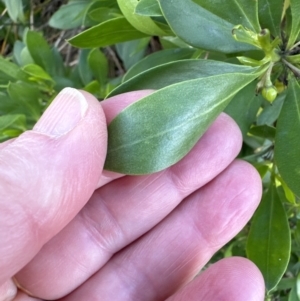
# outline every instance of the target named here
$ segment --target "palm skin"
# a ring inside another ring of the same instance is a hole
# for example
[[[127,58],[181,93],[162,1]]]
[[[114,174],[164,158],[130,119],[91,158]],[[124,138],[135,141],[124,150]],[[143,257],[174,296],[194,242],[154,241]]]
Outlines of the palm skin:
[[[126,176],[102,170],[105,158],[107,138],[107,125],[124,107],[152,91],[139,91],[120,95],[100,103],[92,95],[67,88],[60,94],[31,131],[25,133],[15,140],[3,143],[0,147],[0,285],[0,300],[28,301],[33,300],[60,300],[65,301],[104,300],[152,300],[259,301],[264,299],[264,282],[258,269],[249,261],[243,258],[226,258],[211,266],[195,278],[214,253],[238,233],[253,215],[261,196],[261,181],[254,168],[245,162],[234,160],[240,149],[242,140],[240,131],[232,119],[222,113],[188,155],[175,165],[163,171],[145,176]]]

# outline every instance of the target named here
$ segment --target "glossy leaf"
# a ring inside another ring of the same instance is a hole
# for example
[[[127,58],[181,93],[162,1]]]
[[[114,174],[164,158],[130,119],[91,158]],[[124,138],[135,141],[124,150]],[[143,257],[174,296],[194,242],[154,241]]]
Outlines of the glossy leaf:
[[[300,33],[300,1],[298,0],[290,0],[290,4],[292,17],[292,25],[290,34],[288,42],[287,49],[291,48],[293,45],[297,40]]]
[[[247,243],[247,257],[256,264],[262,273],[264,278],[266,287],[268,291],[272,290],[280,280],[286,269],[289,261],[291,244],[290,231],[288,221],[285,210],[281,202],[274,184],[271,184],[267,192],[263,197],[261,203],[253,217]]]
[[[177,48],[173,49],[169,49],[155,52],[149,55],[137,63],[128,70],[123,79],[123,81],[126,81],[142,72],[143,72],[154,67],[168,63],[174,61],[191,58],[195,51],[194,49],[182,48]]]
[[[299,137],[300,127],[300,87],[297,82],[294,80],[289,82],[288,92],[279,117],[277,123],[277,131],[275,141],[275,159],[279,172],[286,183],[293,192],[299,197],[300,195],[300,141]]]
[[[71,2],[66,5],[61,6],[58,10],[54,13],[49,21],[49,25],[54,28],[63,29],[63,30],[72,29],[78,27],[82,25],[86,10],[90,4],[86,1],[77,1],[75,2]]]
[[[162,16],[162,11],[161,13],[160,7],[157,0],[140,0],[135,9],[135,13],[140,15],[149,16]]]
[[[217,16],[233,24],[238,25],[240,24],[251,30],[255,32],[260,32],[260,27],[258,19],[258,1],[240,0],[228,0],[224,1],[214,0],[206,1],[208,0],[192,0],[203,8]]]
[[[244,137],[246,136],[249,130],[251,125],[256,118],[257,113],[261,105],[261,97],[257,96],[255,92],[256,82],[247,85],[247,86],[237,93],[230,103],[226,108],[224,112],[231,116],[236,122],[239,126]]]
[[[176,34],[176,35],[187,43],[195,47],[207,50],[228,53],[233,53],[243,51],[252,50],[256,48],[248,44],[237,42],[232,36],[232,30],[236,23],[233,24],[221,18],[200,6],[191,0],[159,0],[162,12],[171,28]]]
[[[150,17],[144,16],[139,15],[135,14],[135,9],[139,2],[138,0],[118,0],[118,3],[121,10],[123,14],[129,22],[133,26],[139,31],[149,35],[153,35],[162,36],[167,35],[165,31],[160,28]]]
[[[119,94],[135,90],[146,89],[159,89],[175,83],[218,74],[229,73],[245,73],[255,70],[251,67],[248,67],[209,60],[182,60],[169,63],[152,68],[138,75],[133,77],[112,91],[108,97]]]
[[[263,29],[265,28],[269,29],[273,36],[278,37],[280,36],[280,29],[282,12],[284,5],[284,0],[259,0],[258,2],[259,18],[260,24]]]
[[[55,72],[55,68],[53,62],[55,58],[47,42],[42,35],[37,32],[33,31],[28,31],[26,34],[25,39],[27,47],[28,50],[31,56],[35,63],[41,67],[47,72],[51,75],[56,73]]]
[[[237,72],[233,73],[205,77],[174,84],[155,92],[126,108],[112,121],[108,128],[108,149],[105,168],[109,170],[126,174],[146,174],[156,172],[168,167],[178,161],[189,152],[209,126],[222,111],[237,92],[256,78],[259,74],[255,73],[250,74]]]
[[[135,29],[126,19],[122,17],[123,18],[117,18],[104,22],[89,29],[77,35],[69,40],[68,39],[69,43],[76,47],[83,48],[92,48],[103,47],[114,44],[127,41],[138,39],[142,38],[147,36],[147,35]]]

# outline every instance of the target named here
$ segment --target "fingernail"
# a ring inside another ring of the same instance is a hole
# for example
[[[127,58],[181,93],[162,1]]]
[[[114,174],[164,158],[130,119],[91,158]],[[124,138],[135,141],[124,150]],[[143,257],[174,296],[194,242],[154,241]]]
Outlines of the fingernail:
[[[88,104],[85,98],[82,93],[75,89],[71,88],[66,88],[61,91],[44,113],[40,119],[36,124],[32,130],[48,135],[58,137],[66,134],[75,128],[85,115],[88,108]]]

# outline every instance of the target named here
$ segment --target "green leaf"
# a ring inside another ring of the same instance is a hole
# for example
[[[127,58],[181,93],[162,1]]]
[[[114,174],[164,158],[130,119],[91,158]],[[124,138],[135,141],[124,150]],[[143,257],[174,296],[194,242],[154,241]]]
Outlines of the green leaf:
[[[139,31],[149,35],[153,35],[162,36],[167,35],[165,31],[160,28],[150,17],[144,16],[139,15],[135,14],[135,9],[139,2],[138,0],[118,0],[118,3],[121,10],[123,14],[126,18],[131,24],[134,27]]]
[[[131,67],[125,75],[122,81],[126,81],[142,72],[143,72],[154,67],[168,63],[174,61],[191,58],[195,51],[194,49],[188,49],[177,48],[173,49],[170,49],[158,51],[151,54],[146,57]]]
[[[19,67],[15,64],[5,59],[1,56],[0,57],[0,71],[7,75],[9,78],[14,80],[18,78]]]
[[[88,64],[88,58],[90,51],[89,49],[82,49],[80,52],[79,57],[79,61],[78,65],[80,77],[83,84],[86,85],[90,83],[92,81],[93,77],[93,73]]]
[[[29,52],[28,47],[24,47],[21,51],[20,56],[20,60],[21,64],[20,65],[24,66],[29,64],[33,64],[35,63]]]
[[[125,70],[129,69],[130,67],[139,61],[144,57],[148,47],[150,41],[150,37],[146,38],[144,38],[139,40],[131,41],[120,43],[115,45],[117,51],[118,57],[122,60]]]
[[[94,76],[100,85],[101,86],[103,87],[107,81],[108,73],[108,62],[106,56],[98,49],[94,49],[89,53],[88,58],[88,64]]]
[[[259,0],[258,3],[258,8],[259,18],[260,24],[263,29],[266,28],[270,30],[271,34],[275,37],[280,37],[281,17],[284,4],[284,0]]]
[[[232,30],[238,21],[233,24],[221,18],[200,6],[191,0],[159,0],[162,11],[171,28],[177,36],[189,44],[195,47],[207,50],[228,53],[232,53],[251,50],[255,49],[254,46],[248,44],[237,42],[232,36]]]
[[[88,13],[87,17],[94,21],[98,23],[102,23],[110,19],[121,17],[122,17],[122,15],[119,9],[115,8],[102,7],[95,9],[94,9],[88,12]]]
[[[294,80],[289,82],[288,92],[279,117],[277,123],[277,131],[275,141],[275,159],[279,172],[286,183],[293,192],[299,197],[300,195],[300,141],[299,137],[300,127],[300,87],[297,82]]]
[[[66,5],[61,6],[52,16],[49,21],[49,25],[54,28],[56,28],[64,30],[76,28],[82,25],[86,10],[89,6],[89,2],[85,1],[78,1],[74,2],[71,2]]]
[[[19,21],[24,22],[25,20],[23,9],[23,5],[22,0],[4,0],[4,2],[5,4],[9,15],[12,20],[17,23]]]
[[[13,48],[13,54],[14,60],[18,65],[22,65],[21,54],[22,50],[24,49],[25,45],[23,42],[16,40],[18,41],[15,41]]]
[[[246,136],[252,124],[256,118],[257,113],[261,105],[261,97],[256,96],[255,90],[256,86],[256,81],[247,86],[237,93],[230,103],[226,108],[224,112],[231,116],[236,122],[239,126],[244,137]]]
[[[51,49],[53,50],[52,51],[54,59],[53,63],[54,65],[55,71],[55,75],[52,76],[65,76],[66,74],[66,69],[64,61],[62,56],[58,49],[55,47]]]
[[[297,40],[300,33],[300,1],[298,0],[290,0],[290,4],[292,17],[292,26],[288,42],[287,49],[290,49],[294,44]]]
[[[41,98],[41,94],[39,90],[35,87],[31,85],[22,82],[19,82],[15,83],[10,83],[7,90],[10,97],[14,102],[16,102],[27,111],[30,113],[29,117],[31,120],[36,122],[40,117],[41,115],[41,106],[39,103],[39,99]]]
[[[276,133],[276,129],[274,127],[266,125],[262,125],[260,126],[253,126],[250,130],[249,132],[251,135],[263,138],[268,139],[273,141],[275,138]]]
[[[162,16],[162,13],[159,5],[157,0],[140,0],[137,5],[135,9],[135,13],[140,15],[147,16]]]
[[[208,60],[183,60],[169,63],[152,68],[138,75],[133,77],[112,91],[108,97],[119,94],[135,90],[146,89],[159,89],[175,83],[218,74],[228,73],[251,72],[253,68],[216,61]]]
[[[299,299],[297,295],[297,288],[296,284],[295,284],[289,294],[289,296],[288,301],[299,301]]]
[[[114,44],[127,41],[138,39],[142,38],[147,36],[147,35],[135,29],[126,19],[122,17],[123,18],[117,18],[104,22],[89,29],[77,35],[69,40],[67,41],[73,46],[81,48],[92,48],[103,47]]]
[[[22,114],[17,114],[13,115],[8,115],[0,116],[0,142],[19,136],[21,133],[27,130],[26,123],[26,116]]]
[[[208,0],[192,0],[203,8],[217,16],[227,21],[232,24],[238,25],[240,24],[253,31],[258,33],[261,30],[258,19],[258,1],[240,0],[228,0],[224,1],[214,0],[206,1]]]
[[[82,24],[87,27],[90,27],[114,18],[120,17],[124,17],[123,16],[120,10],[116,1],[109,1],[95,0],[90,3],[88,8],[86,10],[84,18]]]
[[[50,76],[50,75],[45,72],[40,66],[34,64],[30,64],[23,67],[22,70],[23,71],[33,79],[31,80],[42,80],[49,81],[53,83],[53,79]]]
[[[266,104],[263,110],[260,114],[257,119],[257,125],[264,125],[264,124],[272,126],[274,123],[278,118],[285,99],[286,97],[286,91],[282,93],[278,95],[278,96],[272,104],[266,101]]]
[[[296,205],[296,199],[294,194],[289,188],[283,180],[278,174],[276,177],[276,178],[281,184],[281,186],[277,187],[278,192],[280,197],[283,202],[289,202],[294,205]],[[282,195],[281,193],[282,191]]]
[[[54,62],[55,58],[47,42],[42,35],[37,32],[33,31],[27,31],[26,35],[25,36],[25,42],[27,46],[29,52],[31,56],[35,63],[41,67],[47,72],[51,75],[55,74]]]
[[[215,119],[223,110],[235,94],[241,89],[255,79],[258,75],[257,73],[249,74],[236,72],[235,73],[212,76],[190,80],[172,85],[155,92],[126,108],[112,121],[108,128],[108,149],[105,168],[109,170],[126,174],[146,174],[156,172],[166,168],[175,163],[187,154]]]
[[[26,130],[26,119],[25,115],[20,114],[17,114],[13,115],[8,115],[0,116],[0,132],[1,132],[6,129],[16,129],[24,131]]]
[[[266,287],[268,291],[272,290],[280,280],[286,269],[289,261],[291,245],[290,231],[288,221],[285,210],[281,202],[274,184],[272,183],[267,192],[263,197],[261,203],[253,217],[247,243],[247,252],[248,258],[256,264],[262,273],[265,281]]]
[[[101,86],[100,86],[98,81],[93,81],[89,83],[82,89],[96,96],[97,97],[102,98],[103,96],[101,92]]]
[[[23,113],[21,109],[20,111],[20,106],[15,102],[11,99],[9,97],[6,93],[0,92],[0,115],[4,115],[9,114],[13,115],[16,114]]]

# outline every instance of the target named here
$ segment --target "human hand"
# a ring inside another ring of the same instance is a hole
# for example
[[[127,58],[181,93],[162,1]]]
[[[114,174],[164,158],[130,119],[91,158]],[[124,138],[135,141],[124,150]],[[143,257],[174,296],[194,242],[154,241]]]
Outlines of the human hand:
[[[0,301],[58,300],[69,301],[98,300],[170,300],[203,300],[258,301],[264,299],[264,282],[258,269],[248,260],[241,258],[226,258],[211,266],[193,280],[196,275],[214,253],[238,233],[251,217],[261,197],[261,181],[253,167],[243,161],[233,161],[240,149],[242,141],[240,131],[234,122],[224,114],[219,117],[188,155],[178,163],[164,171],[146,176],[126,176],[101,170],[105,159],[107,135],[105,115],[108,123],[120,111],[130,103],[150,92],[144,91],[128,93],[100,103],[91,95],[71,89],[67,89],[60,94],[33,129],[14,140],[0,144]],[[21,290],[17,291],[14,283],[18,283]]]

